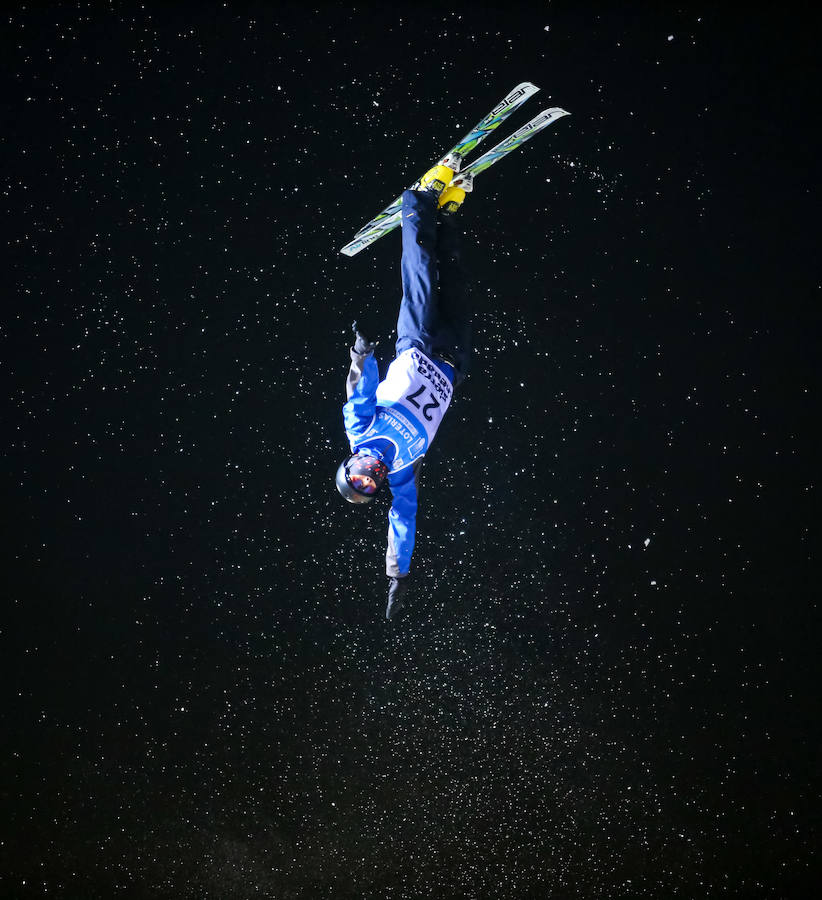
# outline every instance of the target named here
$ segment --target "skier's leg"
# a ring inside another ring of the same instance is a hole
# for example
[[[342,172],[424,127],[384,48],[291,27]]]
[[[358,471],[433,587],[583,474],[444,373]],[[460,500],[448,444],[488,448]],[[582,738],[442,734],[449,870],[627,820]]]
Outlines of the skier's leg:
[[[438,284],[437,261],[437,195],[431,192],[407,190],[403,194],[402,217],[402,251],[401,270],[403,293],[398,319],[396,353],[415,347],[429,355],[433,352],[432,335],[436,322]]]
[[[468,279],[461,259],[459,230],[454,216],[439,215],[436,233],[437,238],[438,280],[439,288],[437,318],[432,350],[436,356],[440,354],[451,357],[455,364],[455,384],[459,384],[465,377],[468,368],[472,342],[471,329],[472,312],[469,301]]]

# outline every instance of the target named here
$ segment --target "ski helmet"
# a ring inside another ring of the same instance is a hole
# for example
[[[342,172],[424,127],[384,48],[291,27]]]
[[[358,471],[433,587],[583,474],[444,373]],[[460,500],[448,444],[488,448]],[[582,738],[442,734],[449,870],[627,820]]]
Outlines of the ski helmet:
[[[381,460],[369,454],[350,454],[339,466],[336,475],[336,486],[339,492],[348,502],[360,504],[370,502],[383,486],[388,474],[388,466]]]

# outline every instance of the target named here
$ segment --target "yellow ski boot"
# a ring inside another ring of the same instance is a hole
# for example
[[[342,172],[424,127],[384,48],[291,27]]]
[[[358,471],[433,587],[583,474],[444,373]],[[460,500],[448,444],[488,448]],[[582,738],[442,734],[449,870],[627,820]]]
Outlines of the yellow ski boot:
[[[461,159],[458,154],[449,154],[443,160],[428,171],[420,180],[418,189],[432,192],[439,196],[451,182],[460,167]]]
[[[473,174],[468,172],[463,175],[456,175],[450,183],[439,195],[438,205],[443,215],[450,215],[455,213],[461,206],[465,198],[466,194],[473,190]]]

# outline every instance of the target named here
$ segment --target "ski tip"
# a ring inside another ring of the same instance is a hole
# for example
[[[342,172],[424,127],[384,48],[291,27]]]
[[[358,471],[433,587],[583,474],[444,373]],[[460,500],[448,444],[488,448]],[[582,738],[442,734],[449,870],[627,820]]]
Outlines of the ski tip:
[[[540,90],[540,88],[531,82],[526,81],[515,86],[510,92],[509,97],[518,93],[524,93],[528,98]]]

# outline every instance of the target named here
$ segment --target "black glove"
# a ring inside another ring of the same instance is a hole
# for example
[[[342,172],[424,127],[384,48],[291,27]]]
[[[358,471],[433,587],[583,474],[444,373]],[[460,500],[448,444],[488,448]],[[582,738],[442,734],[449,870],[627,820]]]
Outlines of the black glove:
[[[351,325],[355,335],[355,342],[353,348],[356,355],[367,355],[374,352],[378,343],[377,341],[372,341],[360,332],[356,321]]]
[[[406,606],[406,600],[410,584],[408,576],[402,577],[389,577],[389,585],[388,602],[386,612],[386,620],[396,619]]]

